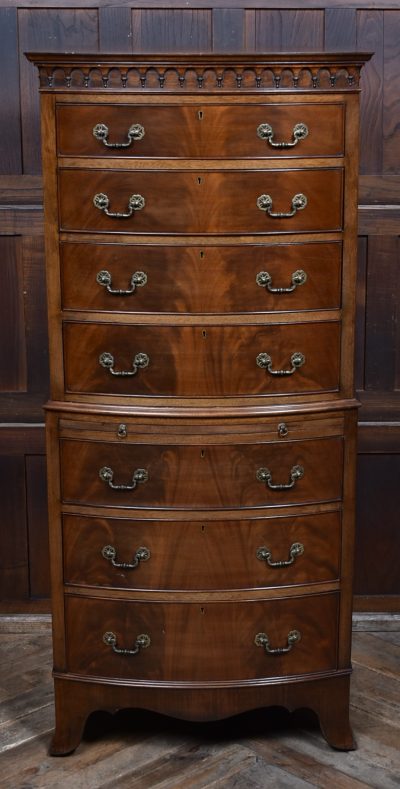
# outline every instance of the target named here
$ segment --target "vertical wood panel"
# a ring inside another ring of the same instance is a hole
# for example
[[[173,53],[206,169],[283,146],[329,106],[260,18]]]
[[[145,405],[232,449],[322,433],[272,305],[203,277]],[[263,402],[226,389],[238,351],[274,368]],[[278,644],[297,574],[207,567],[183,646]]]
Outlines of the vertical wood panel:
[[[135,52],[201,52],[212,51],[212,27],[210,10],[164,9],[145,9],[137,10],[133,9],[132,14],[133,48]]]
[[[356,49],[357,36],[356,23],[356,8],[326,8],[325,13],[325,49],[328,51],[339,51],[352,50]]]
[[[299,51],[322,50],[324,42],[324,12],[320,10],[256,10],[256,50],[263,51],[279,50],[288,51]]]
[[[384,15],[384,41],[385,45],[384,64],[384,93],[383,126],[384,149],[383,158],[383,172],[388,173],[400,173],[400,10],[398,11],[387,11]]]
[[[28,557],[26,531],[25,482],[24,456],[2,456],[0,458],[0,490],[1,512],[0,547],[0,599],[4,600],[17,599],[26,599],[29,593],[28,584]]]
[[[26,60],[23,53],[30,50],[51,51],[73,50],[79,52],[98,51],[98,15],[96,9],[80,9],[76,10],[60,9],[21,9],[19,13],[19,26],[22,126],[24,172],[28,174],[39,173],[41,168],[39,122],[39,104],[37,71],[33,65]]]
[[[28,388],[31,393],[41,393],[44,403],[47,398],[49,390],[48,353],[48,340],[45,273],[44,244],[42,237],[32,236],[25,236],[22,240],[22,252],[24,264],[24,283],[27,349],[28,353]]]
[[[132,52],[132,27],[131,10],[129,6],[123,6],[107,7],[99,7],[99,48],[101,52],[128,53]]]
[[[0,106],[2,110],[0,114],[0,174],[17,174],[22,173],[20,122],[19,83],[18,43],[17,22],[17,12],[15,8],[0,8],[0,57],[1,69],[0,92]]]
[[[244,9],[229,9],[215,8],[212,13],[212,32],[213,38],[212,47],[215,52],[241,52],[244,48]]]
[[[399,251],[399,237],[373,236],[368,239],[368,267],[367,290],[368,288],[366,319],[365,376],[365,388],[370,390],[385,391],[393,391],[395,382],[396,352],[396,325],[398,306],[400,302],[400,279],[398,273]]]
[[[27,385],[26,366],[25,323],[23,297],[23,277],[20,238],[16,237],[0,237],[0,269],[1,277],[0,300],[0,392],[9,392],[26,391]]]
[[[244,12],[244,46],[246,52],[252,52],[256,50],[256,14],[255,10],[251,9],[246,9]]]
[[[399,539],[399,520],[397,495],[392,495],[399,489],[400,469],[400,455],[380,455],[358,455],[357,514],[356,552],[355,573],[355,594],[387,595],[399,593],[398,551]]]
[[[365,388],[364,375],[365,360],[364,356],[365,350],[365,324],[367,272],[367,237],[360,237],[358,240],[358,259],[357,272],[356,295],[356,319],[355,342],[356,351],[355,358],[355,387],[356,391],[360,391]]]
[[[27,515],[29,555],[29,575],[30,597],[36,598],[41,597],[48,597],[50,593],[49,551],[47,508],[46,464],[44,456],[34,455],[26,458]]]
[[[383,147],[382,140],[382,115],[383,107],[382,100],[383,78],[383,11],[367,10],[357,12],[357,48],[363,51],[370,51],[375,53],[371,61],[364,66],[362,74],[361,91],[361,123],[360,156],[360,173],[379,174],[382,170]]]

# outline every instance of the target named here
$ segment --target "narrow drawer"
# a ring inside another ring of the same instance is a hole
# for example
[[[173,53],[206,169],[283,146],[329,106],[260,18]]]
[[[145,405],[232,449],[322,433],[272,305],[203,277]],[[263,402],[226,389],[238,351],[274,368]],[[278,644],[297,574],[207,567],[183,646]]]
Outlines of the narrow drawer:
[[[312,169],[216,172],[210,171],[77,170],[61,169],[59,173],[60,208],[60,227],[66,231],[147,233],[212,234],[238,233],[244,234],[339,230],[342,226],[342,190],[343,170],[339,168],[318,168]]]
[[[316,242],[318,243],[204,247],[157,246],[120,244],[61,243],[62,308],[68,310],[105,311],[139,313],[242,313],[333,309],[341,307],[341,263],[342,245],[338,242]]]
[[[180,681],[197,682],[242,680],[303,674],[333,670],[336,666],[338,599],[336,593],[270,601],[218,603],[146,603],[66,597],[67,661],[68,670],[81,675],[162,681]],[[264,635],[268,638],[268,648],[272,650],[291,646],[290,651],[280,654],[266,652]],[[112,647],[119,649],[130,649],[137,654],[117,654]],[[136,645],[138,636],[145,636],[139,642],[139,650]]]
[[[162,106],[94,104],[88,105],[58,105],[57,110],[57,146],[59,154],[65,156],[116,156],[168,158],[235,157],[336,156],[343,154],[344,142],[343,105],[335,104],[314,105],[306,104],[280,104],[199,106]]]
[[[274,325],[203,326],[113,325],[114,324],[66,322],[64,328],[66,392],[118,395],[189,396],[283,395],[307,392],[337,391],[339,386],[340,348],[340,321],[281,324]]]
[[[259,588],[311,583],[337,580],[340,574],[340,513],[336,511],[302,516],[223,521],[181,521],[114,519],[68,515],[63,517],[64,580],[66,584],[127,589],[174,590]]]
[[[62,500],[66,503],[111,507],[185,509],[202,509],[270,506],[323,501],[340,500],[342,493],[343,442],[340,437],[281,443],[240,443],[192,445],[188,444],[125,444],[63,439],[61,443]]]

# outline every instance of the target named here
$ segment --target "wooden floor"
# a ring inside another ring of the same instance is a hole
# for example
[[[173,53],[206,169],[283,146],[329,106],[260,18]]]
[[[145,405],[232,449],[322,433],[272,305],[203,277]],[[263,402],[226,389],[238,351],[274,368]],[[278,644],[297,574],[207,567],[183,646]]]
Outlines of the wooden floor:
[[[323,740],[311,714],[303,712],[291,715],[280,709],[256,711],[218,724],[186,724],[142,711],[124,711],[112,717],[103,713],[92,716],[86,728],[84,740],[74,755],[62,758],[49,757],[47,751],[53,723],[50,634],[33,630],[30,634],[10,633],[0,635],[0,789],[95,789],[99,787],[185,789],[205,789],[209,787],[225,787],[234,789],[319,787],[337,789],[372,787],[379,789],[400,789],[400,631],[355,632],[353,645],[352,722],[358,745],[358,750],[346,754],[331,750]]]

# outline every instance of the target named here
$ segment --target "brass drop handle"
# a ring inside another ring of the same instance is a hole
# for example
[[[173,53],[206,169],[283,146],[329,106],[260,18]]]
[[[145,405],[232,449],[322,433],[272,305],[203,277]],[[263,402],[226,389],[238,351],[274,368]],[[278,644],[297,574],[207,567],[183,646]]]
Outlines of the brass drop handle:
[[[291,293],[299,286],[305,283],[307,279],[306,273],[302,270],[297,270],[291,274],[291,285],[287,287],[272,287],[272,277],[268,271],[261,271],[257,274],[256,279],[257,284],[261,287],[265,287],[270,293],[279,294]]]
[[[304,468],[300,465],[295,465],[290,469],[289,482],[287,483],[272,483],[272,476],[271,471],[267,468],[262,467],[257,470],[256,475],[257,480],[261,482],[265,482],[269,489],[274,490],[287,490],[293,488],[299,479],[300,480],[304,475]]]
[[[141,271],[134,272],[131,277],[129,289],[114,289],[112,286],[112,276],[108,270],[100,270],[95,277],[98,284],[106,288],[107,292],[113,295],[122,296],[134,294],[136,287],[143,287],[147,282],[147,274]]]
[[[145,200],[143,196],[139,194],[132,194],[129,199],[128,204],[128,212],[113,212],[108,209],[110,202],[108,195],[104,193],[96,193],[93,199],[93,203],[95,207],[102,211],[108,216],[114,218],[130,218],[134,213],[136,211],[142,210],[145,206]]]
[[[145,129],[141,124],[137,123],[131,125],[127,133],[127,141],[120,143],[112,143],[108,142],[109,129],[107,125],[103,123],[97,123],[93,129],[93,135],[96,139],[104,144],[108,148],[117,149],[121,149],[130,147],[134,141],[139,141],[145,136]]]
[[[257,559],[264,561],[272,568],[281,568],[289,566],[295,562],[296,558],[304,553],[304,545],[300,543],[293,543],[289,550],[289,558],[286,560],[276,561],[272,561],[272,554],[271,550],[264,546],[257,549],[256,554]]]
[[[274,148],[285,149],[294,147],[302,140],[308,136],[309,130],[306,124],[299,122],[293,128],[293,137],[292,141],[286,142],[274,142],[274,132],[272,126],[267,123],[260,124],[257,129],[257,134],[261,139],[266,140],[269,145]]]
[[[264,211],[272,218],[282,219],[283,218],[289,218],[295,215],[299,211],[304,209],[307,204],[307,198],[304,194],[300,193],[295,195],[294,195],[291,201],[291,210],[287,212],[273,212],[272,209],[273,201],[271,196],[267,194],[260,195],[257,199],[257,206],[260,210]]]
[[[137,568],[140,562],[148,561],[151,555],[149,549],[145,547],[139,547],[136,551],[132,562],[119,562],[116,558],[117,552],[114,546],[106,545],[102,549],[101,553],[106,560],[110,561],[113,567],[128,570]]]
[[[137,636],[133,649],[121,648],[117,646],[117,636],[112,632],[110,631],[103,634],[103,641],[107,646],[111,646],[112,649],[116,654],[128,656],[136,656],[141,650],[149,647],[151,643],[151,640],[148,634],[141,634]]]
[[[102,467],[99,471],[99,476],[101,480],[105,482],[108,486],[114,490],[128,490],[130,491],[136,489],[137,485],[144,483],[148,480],[148,473],[146,469],[136,469],[132,476],[132,480],[130,483],[122,484],[116,484],[113,482],[114,476],[114,472],[112,468],[108,467]]]
[[[122,377],[128,377],[136,375],[139,369],[144,369],[149,365],[150,361],[149,356],[145,353],[137,353],[134,358],[132,364],[132,370],[128,370],[116,371],[114,368],[114,364],[115,360],[113,355],[108,352],[103,352],[99,357],[99,364],[107,370],[112,375]]]
[[[294,374],[305,362],[305,356],[300,352],[294,352],[291,356],[291,362],[292,366],[290,369],[282,370],[272,370],[272,361],[271,356],[267,353],[261,353],[257,355],[256,360],[257,365],[262,369],[266,369],[269,374],[275,376],[288,376]]]
[[[270,647],[270,639],[266,633],[258,633],[255,637],[254,641],[257,646],[263,647],[266,653],[270,655],[281,655],[290,652],[295,644],[300,641],[301,637],[301,633],[297,630],[293,630],[288,633],[287,640],[287,646],[283,647],[273,648]]]

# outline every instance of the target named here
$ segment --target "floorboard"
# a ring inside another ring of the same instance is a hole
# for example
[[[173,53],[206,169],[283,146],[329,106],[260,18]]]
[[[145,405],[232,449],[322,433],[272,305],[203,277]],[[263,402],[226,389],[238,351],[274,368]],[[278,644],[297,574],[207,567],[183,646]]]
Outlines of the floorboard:
[[[290,714],[281,709],[259,710],[225,721],[207,724],[189,724],[144,711],[122,711],[113,717],[103,713],[94,714],[88,721],[83,742],[72,757],[58,758],[48,756],[48,747],[54,722],[51,671],[51,636],[44,628],[43,632],[0,633],[0,789],[193,789],[310,789],[314,787],[322,789],[400,789],[400,631],[390,630],[380,632],[356,631],[353,637],[353,672],[351,706],[351,719],[358,746],[357,751],[342,753],[330,749],[322,738],[316,719],[305,710]]]

